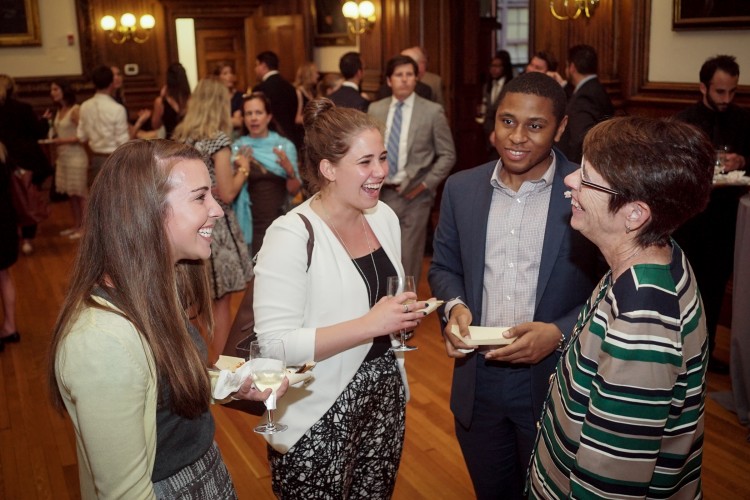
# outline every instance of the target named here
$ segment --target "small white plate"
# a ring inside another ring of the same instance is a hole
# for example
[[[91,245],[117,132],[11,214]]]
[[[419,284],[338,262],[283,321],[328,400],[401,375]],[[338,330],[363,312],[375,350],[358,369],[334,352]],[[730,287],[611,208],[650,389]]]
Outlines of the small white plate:
[[[220,355],[219,360],[216,362],[215,367],[220,370],[229,370],[233,372],[245,363],[244,359],[236,357]],[[309,369],[303,373],[297,373],[297,370],[293,368],[288,368],[286,370],[290,385],[295,385],[311,378],[313,374]]]
[[[470,337],[464,337],[459,333],[459,329],[457,325],[453,325],[451,330],[452,334],[460,338],[465,344],[473,346],[488,345],[507,345],[513,342],[516,338],[506,338],[502,336],[503,332],[507,331],[511,327],[491,327],[469,326]]]
[[[713,176],[713,185],[728,186],[741,186],[750,185],[750,177],[745,176],[745,170],[739,170],[735,171],[731,171],[725,174],[723,173],[718,173]]]

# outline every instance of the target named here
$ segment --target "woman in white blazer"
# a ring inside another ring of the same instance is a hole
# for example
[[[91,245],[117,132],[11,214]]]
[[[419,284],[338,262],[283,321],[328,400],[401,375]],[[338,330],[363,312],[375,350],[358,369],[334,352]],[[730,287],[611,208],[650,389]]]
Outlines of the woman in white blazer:
[[[409,292],[385,298],[387,276],[402,275],[399,221],[390,208],[377,199],[388,170],[385,147],[377,122],[358,110],[335,107],[329,99],[316,99],[305,108],[305,143],[307,159],[302,173],[316,194],[289,214],[276,220],[267,232],[257,260],[254,296],[255,330],[260,339],[283,338],[289,365],[315,360],[314,380],[304,388],[292,390],[278,404],[277,419],[290,427],[285,431],[268,437],[273,490],[279,498],[390,498],[394,487],[403,444],[408,388],[401,355],[391,350],[393,332],[413,329],[424,315],[422,303],[404,304],[417,296]],[[314,234],[314,246],[309,270],[306,247],[310,235],[296,211],[310,219]]]

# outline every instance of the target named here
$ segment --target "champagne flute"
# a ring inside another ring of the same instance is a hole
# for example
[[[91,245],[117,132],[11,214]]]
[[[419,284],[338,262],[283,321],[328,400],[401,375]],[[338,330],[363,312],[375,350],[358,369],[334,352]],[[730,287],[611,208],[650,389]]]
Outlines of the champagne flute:
[[[414,292],[416,295],[416,284],[413,276],[406,276],[402,277],[398,276],[392,276],[387,278],[387,296],[393,296],[405,292]],[[395,347],[391,347],[391,350],[402,352],[416,350],[417,347],[405,344],[405,339],[404,337],[407,332],[403,329],[399,331],[400,345]],[[417,301],[413,299],[409,299],[404,302],[404,304],[410,304]]]
[[[286,430],[287,426],[282,424],[274,423],[273,416],[273,410],[275,410],[276,392],[285,377],[285,355],[283,341],[275,339],[273,340],[261,340],[253,341],[250,346],[249,359],[251,363],[251,370],[254,384],[259,391],[264,391],[268,388],[272,389],[272,393],[265,402],[267,410],[267,423],[255,427],[254,432],[262,434],[273,434]]]

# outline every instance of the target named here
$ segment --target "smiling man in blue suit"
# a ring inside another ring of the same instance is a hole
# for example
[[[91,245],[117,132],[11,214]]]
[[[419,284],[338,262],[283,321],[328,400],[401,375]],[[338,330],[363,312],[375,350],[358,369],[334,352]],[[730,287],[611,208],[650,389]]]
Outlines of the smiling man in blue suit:
[[[522,498],[523,481],[536,435],[536,427],[561,344],[573,328],[578,313],[596,284],[599,261],[597,249],[569,226],[571,207],[564,195],[563,177],[579,168],[552,146],[566,127],[564,90],[552,78],[540,73],[525,73],[505,85],[501,93],[495,121],[496,147],[501,160],[456,173],[446,181],[435,238],[433,260],[428,277],[434,295],[447,301],[442,315],[447,323],[443,332],[447,354],[455,359],[451,400],[457,435],[478,499]],[[463,337],[469,334],[467,326],[512,327],[508,335],[516,340],[506,347],[490,346],[474,350],[449,332],[457,324]]]

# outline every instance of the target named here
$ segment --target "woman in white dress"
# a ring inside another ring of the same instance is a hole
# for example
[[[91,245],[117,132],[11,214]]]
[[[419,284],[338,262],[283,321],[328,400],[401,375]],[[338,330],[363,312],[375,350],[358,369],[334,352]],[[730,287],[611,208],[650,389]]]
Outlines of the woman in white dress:
[[[56,147],[56,165],[55,182],[57,192],[68,194],[74,223],[71,228],[63,230],[60,234],[72,239],[77,239],[81,237],[82,220],[86,209],[88,157],[83,145],[79,141],[76,134],[79,118],[79,106],[76,102],[76,96],[70,85],[66,82],[58,80],[51,83],[50,94],[57,108],[52,122],[54,133],[50,143]]]

